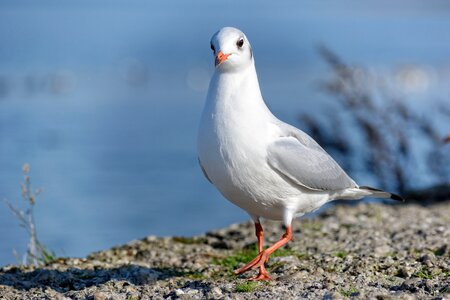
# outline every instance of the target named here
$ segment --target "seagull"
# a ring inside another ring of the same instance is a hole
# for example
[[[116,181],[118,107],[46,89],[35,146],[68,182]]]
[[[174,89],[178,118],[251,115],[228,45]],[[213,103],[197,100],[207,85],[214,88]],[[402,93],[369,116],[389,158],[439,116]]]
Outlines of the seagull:
[[[267,280],[271,279],[264,265],[273,252],[287,243],[292,239],[292,219],[316,210],[327,202],[340,199],[357,200],[366,196],[404,201],[401,197],[391,193],[365,186],[358,186],[326,151],[306,133],[276,118],[267,107],[262,97],[257,76],[252,48],[245,34],[237,28],[224,27],[212,36],[210,43],[215,59],[215,71],[211,79],[198,131],[198,161],[205,176],[220,192],[225,198],[247,212],[254,222],[259,254],[251,261],[234,272],[240,274],[259,267],[259,274],[252,280]],[[263,229],[260,222],[261,218],[284,222],[285,233],[276,243],[264,250],[263,244]]]

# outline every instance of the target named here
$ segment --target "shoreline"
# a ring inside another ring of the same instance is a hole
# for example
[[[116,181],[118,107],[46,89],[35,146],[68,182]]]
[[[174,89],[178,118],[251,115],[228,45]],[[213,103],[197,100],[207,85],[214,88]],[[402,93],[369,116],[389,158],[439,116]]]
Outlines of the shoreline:
[[[235,276],[231,271],[256,256],[256,241],[253,224],[249,222],[231,225],[225,228],[193,237],[148,237],[102,251],[92,253],[85,258],[59,258],[43,267],[7,266],[0,268],[0,299],[25,299],[34,297],[42,299],[250,299],[274,297],[287,299],[302,298],[314,299],[367,298],[388,299],[401,297],[405,299],[426,298],[441,299],[450,297],[450,201],[423,207],[417,204],[399,205],[371,204],[360,203],[356,205],[336,205],[314,217],[297,220],[293,223],[294,240],[271,256],[267,269],[274,279],[268,282],[252,282],[245,279],[255,275],[256,271],[246,273],[242,276]],[[263,223],[266,246],[276,241],[283,233],[280,223],[267,221]]]

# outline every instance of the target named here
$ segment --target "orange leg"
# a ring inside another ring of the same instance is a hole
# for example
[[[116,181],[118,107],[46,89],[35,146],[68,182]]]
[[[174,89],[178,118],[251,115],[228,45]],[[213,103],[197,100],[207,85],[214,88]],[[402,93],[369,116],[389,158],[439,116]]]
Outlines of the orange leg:
[[[255,222],[255,230],[258,241],[258,252],[260,255],[263,251],[263,229],[260,223],[259,222]],[[255,277],[251,278],[251,280],[268,280],[272,279],[269,275],[263,264],[259,267],[259,274]],[[266,264],[268,261],[268,257],[265,262]]]
[[[260,223],[255,223],[255,230],[258,241],[258,251],[260,254],[263,250],[263,229]]]
[[[250,270],[259,266],[260,270],[258,276],[251,279],[256,280],[264,280],[271,279],[266,270],[264,264],[273,252],[287,243],[292,239],[292,228],[290,224],[286,229],[285,233],[280,240],[270,247],[264,250],[257,255],[254,259],[244,266],[240,268],[235,271],[236,274],[241,274]],[[255,227],[257,226],[255,223]]]
[[[260,223],[258,222],[256,223],[255,224],[255,228],[256,234],[258,241],[258,253],[260,253],[264,250],[263,247],[263,229]],[[266,259],[265,263],[268,263],[268,257],[267,260]]]

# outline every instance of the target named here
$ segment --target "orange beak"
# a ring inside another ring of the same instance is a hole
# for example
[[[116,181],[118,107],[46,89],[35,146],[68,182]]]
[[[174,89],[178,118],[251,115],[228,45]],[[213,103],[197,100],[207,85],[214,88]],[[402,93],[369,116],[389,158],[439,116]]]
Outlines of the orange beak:
[[[223,54],[220,50],[216,56],[215,61],[215,66],[217,66],[224,62],[224,61],[228,59],[228,57],[232,54]]]

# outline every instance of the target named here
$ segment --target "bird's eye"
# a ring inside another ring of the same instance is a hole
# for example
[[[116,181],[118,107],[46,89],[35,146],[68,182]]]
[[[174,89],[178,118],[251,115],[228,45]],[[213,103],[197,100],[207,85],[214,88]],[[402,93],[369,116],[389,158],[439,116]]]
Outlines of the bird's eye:
[[[240,48],[242,47],[244,43],[244,39],[242,38],[240,38],[236,43],[237,47]]]
[[[210,45],[211,50],[214,52],[215,52],[215,49],[212,43]]]

